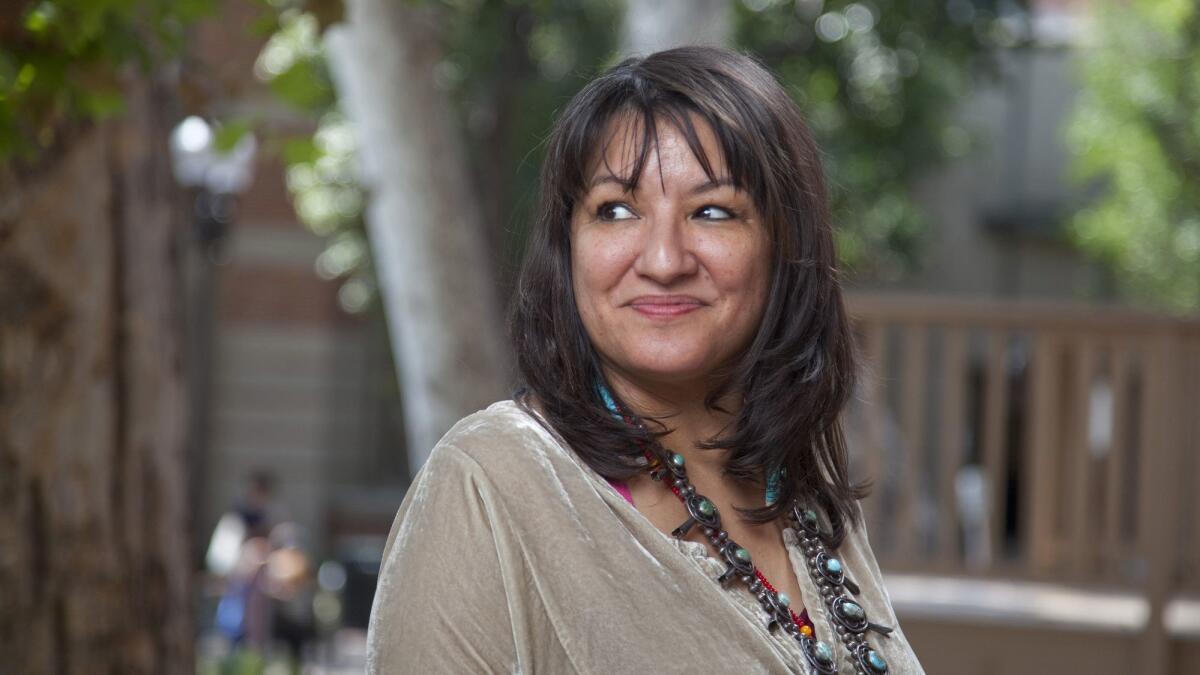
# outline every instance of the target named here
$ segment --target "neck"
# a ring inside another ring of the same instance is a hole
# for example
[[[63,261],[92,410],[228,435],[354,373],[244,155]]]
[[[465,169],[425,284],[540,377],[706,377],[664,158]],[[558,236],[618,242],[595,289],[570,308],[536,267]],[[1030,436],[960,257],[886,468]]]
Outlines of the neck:
[[[739,410],[738,397],[734,395],[725,396],[719,403],[724,412],[707,408],[705,398],[711,383],[701,382],[663,383],[642,381],[606,368],[605,376],[615,393],[640,416],[659,419],[672,431],[659,439],[665,447],[684,456],[689,468],[719,472],[724,466],[727,453],[721,449],[701,449],[696,445],[722,434]]]

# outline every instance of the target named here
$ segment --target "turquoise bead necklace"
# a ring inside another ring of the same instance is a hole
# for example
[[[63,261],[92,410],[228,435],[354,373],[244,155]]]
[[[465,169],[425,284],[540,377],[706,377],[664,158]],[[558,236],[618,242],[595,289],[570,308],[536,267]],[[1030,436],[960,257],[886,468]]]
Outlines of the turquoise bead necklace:
[[[732,578],[739,578],[755,596],[768,616],[768,630],[773,632],[781,628],[797,640],[809,665],[820,675],[834,675],[837,671],[837,660],[832,646],[802,629],[802,618],[792,611],[787,596],[776,591],[754,564],[749,551],[732,540],[722,528],[719,511],[712,501],[696,492],[687,477],[685,457],[678,453],[671,453],[663,463],[648,448],[643,448],[651,478],[664,483],[684,504],[689,518],[672,532],[672,536],[683,539],[696,524],[701,526],[705,535],[727,564],[727,568],[716,580],[723,585]],[[846,575],[842,562],[827,551],[817,512],[794,501],[788,517],[798,535],[800,545],[809,564],[809,571],[834,622],[837,634],[847,651],[857,675],[882,675],[888,672],[887,661],[865,640],[865,632],[872,630],[886,637],[893,629],[869,621],[862,605],[848,596],[845,591],[859,596],[861,590]],[[629,423],[630,419],[621,412],[607,387],[601,383],[597,389],[608,410],[618,419]],[[778,499],[781,472],[777,470],[768,473],[765,499],[768,505]]]

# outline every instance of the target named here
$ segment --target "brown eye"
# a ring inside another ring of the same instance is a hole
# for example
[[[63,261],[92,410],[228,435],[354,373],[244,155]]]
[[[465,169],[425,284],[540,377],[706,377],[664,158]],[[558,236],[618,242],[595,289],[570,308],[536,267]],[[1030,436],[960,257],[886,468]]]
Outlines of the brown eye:
[[[735,214],[731,211],[715,205],[706,205],[696,211],[696,215],[703,219],[714,220],[728,220],[734,218]]]
[[[637,217],[625,204],[613,202],[606,202],[598,207],[596,213],[597,219],[608,221],[623,220]]]

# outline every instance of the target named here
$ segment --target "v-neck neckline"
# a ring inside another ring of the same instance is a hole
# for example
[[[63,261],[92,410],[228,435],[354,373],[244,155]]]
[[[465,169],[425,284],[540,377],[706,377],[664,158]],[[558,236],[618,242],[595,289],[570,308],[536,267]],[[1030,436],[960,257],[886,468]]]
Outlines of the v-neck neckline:
[[[755,597],[744,589],[732,589],[722,585],[705,572],[705,568],[715,571],[725,565],[709,553],[709,548],[703,543],[673,537],[659,529],[647,516],[630,503],[602,476],[580,459],[538,411],[529,410],[513,401],[506,401],[529,418],[570,460],[588,479],[601,497],[614,508],[623,509],[632,514],[631,520],[640,528],[650,532],[686,557],[696,560],[693,568],[722,592],[736,611],[752,624],[755,629],[769,641],[782,647],[794,663],[803,663],[804,673],[811,673],[811,666],[807,661],[797,640],[785,632],[773,635],[758,618],[760,608],[755,602],[753,610],[750,603],[742,603],[733,595],[740,592],[748,598]],[[807,572],[806,562],[795,530],[785,524],[782,531],[783,541],[793,575],[801,592],[804,608],[814,626],[817,639],[836,634],[822,603],[822,598]]]

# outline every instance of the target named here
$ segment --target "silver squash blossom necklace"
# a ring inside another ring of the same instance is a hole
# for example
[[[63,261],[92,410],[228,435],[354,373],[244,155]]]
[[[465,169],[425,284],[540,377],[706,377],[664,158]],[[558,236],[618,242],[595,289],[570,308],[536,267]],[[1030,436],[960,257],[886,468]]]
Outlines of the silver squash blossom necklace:
[[[696,491],[687,478],[684,456],[672,453],[664,464],[644,447],[651,479],[663,482],[684,504],[689,516],[671,535],[682,540],[694,526],[701,526],[705,535],[728,566],[716,580],[723,585],[735,577],[745,584],[767,614],[769,631],[784,630],[797,640],[809,664],[821,675],[834,675],[838,669],[834,650],[829,644],[802,630],[801,619],[791,610],[788,597],[776,591],[754,564],[749,551],[732,540],[721,526],[721,516],[714,503]],[[846,594],[859,595],[861,589],[846,575],[842,562],[827,550],[817,512],[794,501],[787,518],[798,533],[810,574],[835,625],[836,632],[854,666],[856,675],[882,675],[889,672],[888,664],[882,655],[870,646],[865,635],[869,630],[887,637],[893,629],[870,621],[863,606]],[[600,391],[610,411],[629,422],[619,411],[607,388],[601,386]]]

